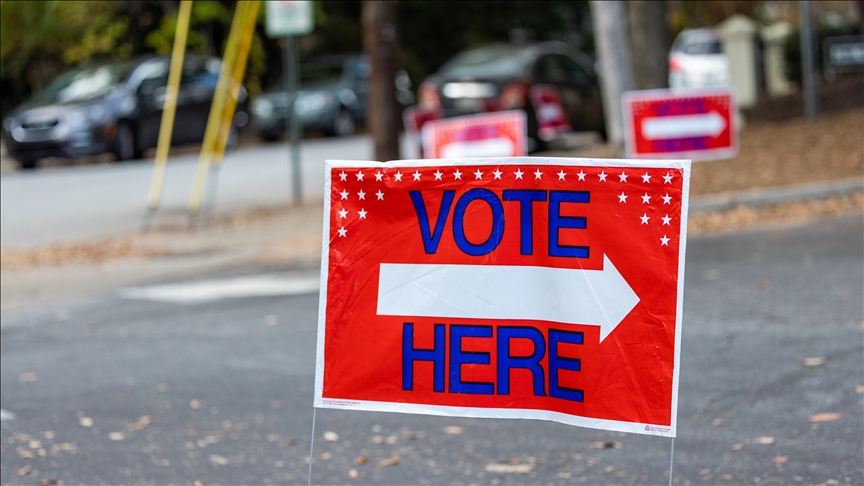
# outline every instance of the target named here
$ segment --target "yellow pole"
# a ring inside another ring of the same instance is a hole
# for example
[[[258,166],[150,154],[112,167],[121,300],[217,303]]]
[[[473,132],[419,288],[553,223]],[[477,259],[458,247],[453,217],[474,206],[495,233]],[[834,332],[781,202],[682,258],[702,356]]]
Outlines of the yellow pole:
[[[177,26],[172,53],[168,82],[161,121],[154,164],[154,169],[148,199],[148,209],[156,210],[160,202],[176,110],[177,101],[192,4],[192,0],[183,0],[180,5],[177,21]]]
[[[232,126],[232,122],[238,100],[242,87],[242,82],[246,69],[248,56],[254,34],[260,1],[250,1],[246,15],[243,29],[239,43],[236,61],[233,67],[232,84],[223,112],[213,156],[213,164],[217,166],[221,163]]]
[[[219,130],[219,126],[230,86],[230,77],[233,70],[233,65],[237,55],[238,43],[249,2],[242,1],[237,4],[223,58],[219,77],[210,110],[192,191],[188,205],[187,210],[190,215],[195,215],[199,211],[206,184],[206,180],[213,155]]]

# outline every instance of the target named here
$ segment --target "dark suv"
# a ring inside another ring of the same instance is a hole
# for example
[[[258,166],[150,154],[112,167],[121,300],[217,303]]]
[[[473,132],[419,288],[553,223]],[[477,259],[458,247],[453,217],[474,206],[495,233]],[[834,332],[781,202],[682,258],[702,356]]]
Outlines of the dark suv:
[[[39,159],[49,157],[72,157],[113,152],[118,160],[140,159],[144,151],[156,146],[165,96],[169,66],[169,57],[151,57],[72,70],[58,77],[39,93],[16,109],[3,122],[4,139],[9,153],[25,169],[34,168]],[[187,55],[184,64],[171,144],[200,142],[203,138],[207,120],[221,65],[219,58]],[[242,90],[234,122],[235,128],[244,125],[248,120],[246,109],[246,91]],[[236,141],[236,129],[231,132]]]

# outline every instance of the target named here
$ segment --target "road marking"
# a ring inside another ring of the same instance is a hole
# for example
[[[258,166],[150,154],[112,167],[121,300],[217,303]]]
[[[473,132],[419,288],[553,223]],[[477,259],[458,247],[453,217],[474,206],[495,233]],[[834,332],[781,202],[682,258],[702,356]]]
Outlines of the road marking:
[[[320,277],[307,274],[287,273],[201,281],[133,288],[122,289],[117,293],[124,298],[186,304],[195,304],[228,298],[242,298],[268,296],[303,295],[318,292],[320,285]]]
[[[566,269],[532,266],[381,264],[380,268],[377,313],[381,315],[462,318],[539,320],[600,327],[600,340],[605,339],[636,305],[641,300],[605,255],[603,270]]]
[[[0,409],[0,422],[11,421],[16,419],[16,415],[12,412],[10,412],[4,409]]]
[[[726,128],[726,120],[716,112],[712,111],[711,113],[647,118],[642,121],[642,129],[643,135],[646,140],[682,138],[704,136],[718,137]]]

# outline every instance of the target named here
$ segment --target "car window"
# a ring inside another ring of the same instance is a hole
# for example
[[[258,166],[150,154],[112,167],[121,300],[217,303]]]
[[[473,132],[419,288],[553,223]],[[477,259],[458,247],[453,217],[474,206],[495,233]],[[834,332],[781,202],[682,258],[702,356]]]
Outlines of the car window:
[[[181,79],[181,85],[193,85],[197,87],[211,88],[215,88],[217,84],[219,74],[218,69],[214,70],[206,65],[208,64],[200,60],[184,63]]]
[[[582,84],[587,83],[590,79],[589,75],[576,61],[565,55],[555,55],[554,57],[559,64],[562,70],[568,78]]]
[[[589,81],[590,77],[586,71],[574,60],[564,55],[558,54],[543,56],[538,62],[538,73],[541,80],[552,83],[585,83]]]
[[[719,41],[709,41],[707,42],[698,42],[689,44],[683,49],[686,54],[700,55],[709,54],[722,54],[722,48]]]
[[[119,63],[117,64],[107,65],[86,69],[70,71],[60,76],[53,81],[42,91],[37,96],[38,100],[62,103],[71,103],[83,101],[105,95],[124,81],[133,67],[130,63]]]
[[[509,45],[493,45],[473,49],[460,53],[441,68],[440,73],[446,76],[461,77],[465,76],[472,77],[499,77],[524,75],[531,58],[531,51],[529,47]]]

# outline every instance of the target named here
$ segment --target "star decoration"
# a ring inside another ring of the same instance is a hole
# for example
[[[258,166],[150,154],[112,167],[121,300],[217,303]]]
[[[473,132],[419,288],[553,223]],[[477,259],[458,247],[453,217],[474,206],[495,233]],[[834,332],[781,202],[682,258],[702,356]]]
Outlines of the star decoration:
[[[541,179],[543,173],[538,169],[534,172],[535,178],[537,180]]]
[[[618,194],[619,202],[620,203],[626,203],[626,200],[628,196],[624,194],[623,190],[622,192],[619,196]]]
[[[376,181],[382,181],[383,175],[383,173],[379,171],[375,175]]]
[[[497,168],[496,169],[493,173],[494,177],[494,179],[501,179],[502,172]]]
[[[347,217],[348,211],[343,208],[339,211],[338,212],[340,219],[343,219]]]
[[[339,193],[341,197],[342,200],[347,200],[349,194],[346,189],[345,191],[343,188],[343,191]]]
[[[482,178],[482,174],[483,174],[478,168],[477,171],[474,173],[476,181],[477,180],[481,180]]]
[[[664,204],[671,204],[671,196],[668,195],[668,192],[665,196],[661,196],[664,202]]]
[[[648,195],[647,192],[642,196],[641,196],[643,205],[644,204],[646,204],[650,202],[651,196]]]
[[[665,216],[661,218],[663,222],[663,225],[670,225],[671,218],[670,218],[667,213]]]
[[[461,180],[462,173],[457,169],[454,173],[454,180]]]
[[[580,170],[581,171],[577,174],[579,182],[580,181],[584,181],[585,179],[586,173],[585,175],[584,171]]]
[[[414,179],[414,181],[419,181],[421,176],[418,169],[418,171],[415,171],[414,175],[413,173],[412,175]]]
[[[361,172],[363,171],[358,171],[358,173],[356,175],[358,181],[362,181],[364,176],[365,175]]]
[[[342,181],[346,181],[347,175],[344,171],[339,174],[341,182]]]
[[[646,213],[642,216],[640,217],[641,221],[641,224],[646,225],[648,224],[648,220],[651,218],[647,216],[647,213]]]
[[[668,243],[670,239],[664,233],[664,235],[661,239],[660,237],[661,245],[662,246],[668,246]]]
[[[557,174],[560,180],[564,180],[566,176],[566,173],[562,170]]]
[[[365,200],[365,197],[366,193],[362,190],[361,189],[358,193],[358,198],[361,200]]]
[[[338,231],[340,237],[345,237],[347,233],[347,231],[344,227],[340,227],[340,228]]]
[[[435,174],[434,172],[435,180],[441,180],[443,173],[440,172],[440,170],[436,170]]]
[[[384,193],[380,190],[378,190],[376,194],[378,200],[383,200],[384,198]]]
[[[515,172],[514,173],[516,179],[522,179],[523,177],[524,172],[521,171],[521,169],[517,168],[517,171]]]
[[[643,181],[643,183],[649,183],[651,178],[651,177],[647,172],[641,176]]]
[[[602,173],[598,174],[600,182],[606,182],[607,173],[606,175],[604,170],[600,172]]]
[[[401,181],[403,175],[400,171],[396,171],[398,172],[394,175],[395,181]]]
[[[626,173],[622,172],[619,176],[620,183],[621,182],[627,182],[627,177],[628,177]]]
[[[361,209],[358,213],[360,219],[366,219],[367,210],[366,212],[364,208],[361,208]]]
[[[664,180],[664,184],[670,184],[673,176],[669,173],[667,171],[667,174],[663,176],[662,176]]]

